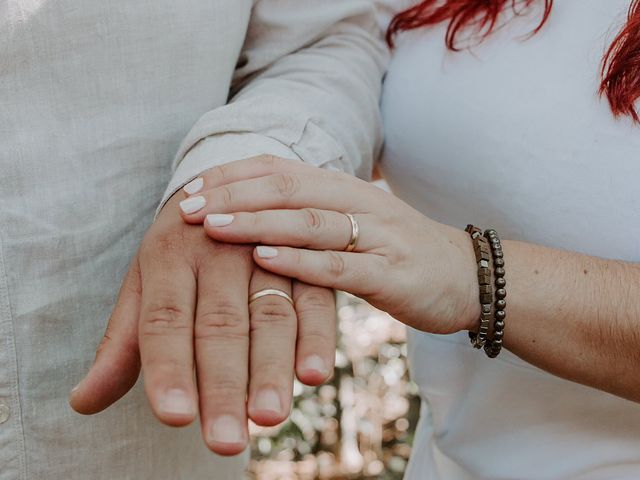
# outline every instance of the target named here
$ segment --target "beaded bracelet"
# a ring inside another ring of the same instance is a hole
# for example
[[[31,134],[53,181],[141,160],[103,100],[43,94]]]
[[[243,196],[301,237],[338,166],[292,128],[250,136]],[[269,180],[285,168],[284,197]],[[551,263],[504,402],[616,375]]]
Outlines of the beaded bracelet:
[[[479,298],[481,305],[481,310],[479,322],[480,324],[478,332],[469,332],[469,337],[474,348],[483,348],[487,339],[491,317],[493,297],[493,289],[491,283],[492,274],[490,266],[491,252],[488,239],[482,236],[482,231],[471,224],[466,227],[465,231],[471,236],[473,243],[476,261],[478,266]]]
[[[498,234],[494,229],[489,229],[484,232],[484,237],[490,242],[492,251],[493,262],[494,284],[496,288],[495,293],[496,298],[494,304],[494,318],[492,338],[486,341],[484,345],[484,350],[488,357],[495,358],[500,352],[502,347],[505,323],[506,314],[505,310],[506,306],[506,294],[505,265],[501,243]]]

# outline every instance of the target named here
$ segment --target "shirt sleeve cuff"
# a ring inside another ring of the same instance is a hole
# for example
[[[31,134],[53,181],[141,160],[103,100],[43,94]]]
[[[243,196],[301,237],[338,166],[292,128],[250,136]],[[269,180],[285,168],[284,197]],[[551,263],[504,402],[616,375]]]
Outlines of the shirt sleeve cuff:
[[[265,154],[290,159],[300,159],[289,147],[274,139],[252,133],[227,133],[210,136],[197,143],[192,149],[187,152],[178,164],[170,182],[156,211],[156,216],[171,196],[189,182],[210,168],[237,160]]]
[[[156,216],[169,199],[182,187],[208,169],[236,160],[262,155],[271,155],[294,160],[303,160],[296,152],[279,141],[269,137],[252,133],[227,133],[210,136],[202,140],[186,153],[183,158],[178,164],[171,180],[156,211]],[[329,162],[323,167],[338,170],[343,170],[341,162]]]

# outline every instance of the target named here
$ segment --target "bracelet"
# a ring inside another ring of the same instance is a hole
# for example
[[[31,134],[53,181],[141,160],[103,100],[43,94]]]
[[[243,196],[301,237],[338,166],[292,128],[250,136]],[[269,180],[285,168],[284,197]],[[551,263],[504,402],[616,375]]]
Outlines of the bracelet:
[[[492,338],[486,341],[484,345],[484,350],[488,357],[495,358],[500,352],[502,348],[506,314],[505,310],[506,306],[506,294],[505,265],[501,243],[498,234],[494,229],[489,229],[484,232],[484,237],[490,242],[492,251],[495,292],[493,333]]]
[[[492,311],[493,293],[493,289],[491,283],[492,274],[490,266],[491,252],[488,239],[482,236],[482,231],[471,224],[466,227],[465,231],[471,236],[473,243],[476,261],[478,266],[479,298],[481,305],[481,311],[478,332],[469,332],[469,337],[474,348],[482,348],[487,340]]]

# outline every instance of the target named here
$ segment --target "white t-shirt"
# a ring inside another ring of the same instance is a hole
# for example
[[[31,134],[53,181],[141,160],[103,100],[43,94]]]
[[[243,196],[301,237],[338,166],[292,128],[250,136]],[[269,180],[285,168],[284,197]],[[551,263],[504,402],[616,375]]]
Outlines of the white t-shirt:
[[[387,141],[381,167],[395,193],[433,219],[462,228],[468,223],[496,228],[504,239],[516,239],[611,258],[640,262],[640,128],[627,118],[615,120],[606,101],[597,96],[600,60],[626,18],[629,0],[564,0],[555,4],[549,21],[537,35],[525,41],[522,37],[537,23],[535,14],[515,19],[470,52],[452,53],[444,49],[444,26],[402,34],[386,82],[383,107]],[[413,331],[410,336],[410,359],[413,377],[420,388],[424,411],[414,443],[414,454],[406,477],[411,480],[448,479],[640,479],[640,405],[591,388],[557,378],[505,351],[495,360],[470,347],[466,332],[440,337]]]

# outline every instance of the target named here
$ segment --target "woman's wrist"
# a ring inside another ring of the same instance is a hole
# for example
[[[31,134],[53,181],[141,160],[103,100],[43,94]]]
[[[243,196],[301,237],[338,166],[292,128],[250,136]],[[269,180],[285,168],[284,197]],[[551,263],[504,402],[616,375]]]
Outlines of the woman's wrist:
[[[449,236],[450,243],[455,247],[454,254],[456,260],[451,272],[452,282],[455,284],[452,291],[456,292],[453,297],[455,304],[454,309],[457,321],[462,325],[460,331],[475,331],[478,327],[478,321],[481,311],[479,300],[479,289],[477,273],[477,266],[473,246],[468,234],[463,230],[446,227],[451,229]]]

